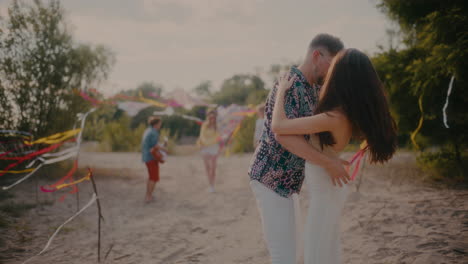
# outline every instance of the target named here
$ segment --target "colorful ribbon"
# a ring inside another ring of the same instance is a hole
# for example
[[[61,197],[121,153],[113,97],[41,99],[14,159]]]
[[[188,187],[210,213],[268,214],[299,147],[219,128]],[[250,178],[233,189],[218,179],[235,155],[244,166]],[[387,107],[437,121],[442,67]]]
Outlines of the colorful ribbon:
[[[120,99],[125,100],[136,101],[140,100],[136,97],[130,96],[122,94],[118,94],[110,98],[113,99],[118,99],[116,100]]]
[[[201,125],[203,122],[203,120],[197,117],[190,116],[186,115],[179,115],[183,118],[188,119],[186,120],[191,120],[197,122],[197,124]]]
[[[58,148],[59,147],[65,143],[66,142],[62,142],[55,144],[48,147],[19,158],[17,162],[10,164],[4,169],[2,171],[0,174],[0,176],[2,176],[6,173],[12,168],[18,165],[27,160],[32,159],[32,158],[51,151]]]
[[[256,114],[256,110],[247,110],[245,111],[235,112],[230,115],[237,116],[248,116],[248,117],[252,116]]]
[[[23,262],[23,264],[27,263],[28,262],[34,258],[40,255],[46,251],[49,247],[55,237],[63,227],[65,225],[71,221],[80,214],[93,204],[97,199],[97,197],[95,193],[93,193],[93,195],[87,204],[82,208],[76,214],[72,216],[68,219],[61,225],[59,226],[49,239],[47,243],[43,249],[36,255],[30,258]]]
[[[0,130],[0,134],[17,134],[25,136],[32,137],[32,134],[27,132],[12,130]]]
[[[80,132],[81,128],[77,129],[76,129],[65,131],[66,132],[57,133],[47,137],[41,138],[37,140],[31,142],[29,141],[25,141],[23,142],[27,145],[41,144],[39,143],[46,144],[53,144],[61,142],[69,138],[74,136]]]
[[[32,170],[31,172],[19,180],[12,184],[11,185],[2,187],[3,190],[7,190],[22,182],[32,176],[35,172],[41,168],[43,164],[40,164],[39,166],[33,169]]]
[[[352,157],[349,163],[350,163],[350,166],[355,162],[356,162],[356,166],[355,164],[351,177],[351,180],[354,180],[358,172],[360,167],[361,161],[363,159],[368,148],[367,143],[363,142],[361,145],[361,149]],[[350,168],[350,167],[348,167],[348,173]]]
[[[60,179],[55,183],[49,186],[50,189],[47,189],[44,187],[40,189],[46,192],[47,192],[50,190],[56,189],[57,186],[62,185],[68,180],[72,181],[73,177],[73,176],[77,170],[78,166],[78,160],[75,160],[73,166],[65,176]],[[72,189],[69,193],[70,194],[76,193],[78,190],[78,189],[76,185],[71,185]],[[63,202],[66,196],[66,193],[59,198],[60,203],[61,202]]]
[[[449,128],[446,111],[448,107],[449,101],[449,97],[451,93],[455,77],[454,74],[451,78],[449,85],[449,87],[447,93],[446,101],[443,108],[443,121],[446,128]]]
[[[41,191],[46,192],[54,192],[63,188],[69,187],[77,184],[82,182],[86,180],[90,180],[92,174],[90,170],[87,175],[80,179],[69,183],[61,184],[55,186],[55,189],[47,189],[46,187],[42,186],[40,187]]]
[[[417,128],[411,133],[410,138],[412,142],[416,149],[419,149],[419,146],[416,141],[416,136],[419,132],[422,127],[424,120],[424,116],[423,105],[422,101],[424,94],[421,94],[418,100],[419,109],[421,114],[421,115]]]
[[[113,105],[116,103],[111,100],[98,100],[94,98],[93,98],[84,92],[83,91],[79,91],[78,94],[84,99],[88,101],[94,106],[100,105],[103,104],[108,104]],[[95,93],[98,94],[100,93]]]
[[[0,170],[0,173],[4,173],[17,174],[29,172],[35,169],[33,168],[29,168],[31,169],[17,170],[10,170],[4,171],[6,170]]]
[[[160,107],[167,107],[167,104],[162,103],[154,100],[148,99],[143,97],[142,93],[140,90],[139,96],[139,100],[143,102],[148,103],[155,106]]]

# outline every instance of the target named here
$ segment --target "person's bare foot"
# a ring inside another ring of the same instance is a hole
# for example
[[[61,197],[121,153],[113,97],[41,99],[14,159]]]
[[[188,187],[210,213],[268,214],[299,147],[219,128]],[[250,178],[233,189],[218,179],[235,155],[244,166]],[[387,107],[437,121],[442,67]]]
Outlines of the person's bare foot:
[[[154,200],[155,200],[153,196],[149,197],[146,197],[144,201],[146,204],[149,203],[154,202]]]

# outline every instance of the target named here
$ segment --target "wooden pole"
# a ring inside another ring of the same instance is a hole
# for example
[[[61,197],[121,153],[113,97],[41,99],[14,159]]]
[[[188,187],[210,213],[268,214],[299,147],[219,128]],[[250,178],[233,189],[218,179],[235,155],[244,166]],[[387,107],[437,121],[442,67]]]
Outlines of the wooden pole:
[[[90,168],[88,168],[88,170],[90,174],[90,178],[93,186],[94,192],[96,195],[96,201],[98,209],[98,262],[100,262],[100,255],[101,237],[101,219],[104,219],[101,213],[101,208],[100,201],[97,190],[96,184],[94,180],[94,177]]]

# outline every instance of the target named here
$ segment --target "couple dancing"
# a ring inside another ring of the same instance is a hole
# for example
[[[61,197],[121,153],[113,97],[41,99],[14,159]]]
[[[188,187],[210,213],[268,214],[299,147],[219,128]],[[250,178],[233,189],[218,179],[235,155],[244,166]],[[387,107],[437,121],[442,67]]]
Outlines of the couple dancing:
[[[259,144],[256,149],[249,172],[251,187],[256,198],[262,220],[264,237],[271,257],[271,264],[296,264],[296,223],[293,200],[291,195],[299,192],[305,177],[309,193],[309,207],[304,235],[304,264],[334,264],[341,263],[340,231],[340,216],[347,194],[347,184],[350,179],[338,155],[345,147],[352,137],[367,141],[370,161],[383,163],[391,158],[396,148],[396,125],[390,113],[381,82],[369,58],[363,53],[355,49],[344,49],[343,43],[336,37],[326,34],[319,34],[310,42],[304,62],[299,67],[292,67],[288,74],[280,78],[270,93],[266,101],[264,130]]]

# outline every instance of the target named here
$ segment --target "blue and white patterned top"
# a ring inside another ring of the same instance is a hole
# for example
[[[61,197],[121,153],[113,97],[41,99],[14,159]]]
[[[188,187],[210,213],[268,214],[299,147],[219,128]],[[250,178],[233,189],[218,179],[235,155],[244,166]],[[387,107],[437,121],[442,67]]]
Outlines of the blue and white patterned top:
[[[248,173],[251,180],[256,180],[275,192],[284,197],[288,197],[294,193],[299,193],[304,179],[304,171],[305,161],[283,148],[276,140],[274,134],[271,129],[271,123],[278,83],[275,84],[266,101],[265,108],[265,122],[262,136],[253,156]],[[290,76],[296,79],[292,88],[288,90],[285,96],[285,110],[287,118],[295,118],[308,116],[312,115],[317,105],[319,96],[320,86],[316,85],[310,85],[301,71],[293,66],[290,71]],[[310,137],[305,136],[307,140]]]

